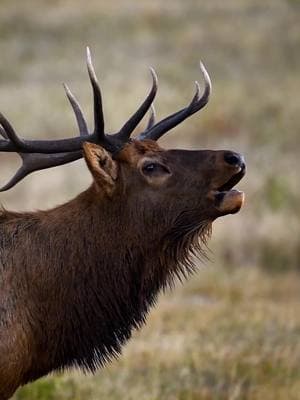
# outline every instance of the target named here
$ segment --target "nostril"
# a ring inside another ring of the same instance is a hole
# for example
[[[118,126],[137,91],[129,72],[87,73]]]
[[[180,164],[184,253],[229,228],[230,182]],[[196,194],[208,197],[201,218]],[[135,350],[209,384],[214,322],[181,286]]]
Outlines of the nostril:
[[[240,166],[242,167],[245,163],[243,158],[240,154],[232,152],[226,152],[224,156],[224,160],[229,164],[231,165]]]

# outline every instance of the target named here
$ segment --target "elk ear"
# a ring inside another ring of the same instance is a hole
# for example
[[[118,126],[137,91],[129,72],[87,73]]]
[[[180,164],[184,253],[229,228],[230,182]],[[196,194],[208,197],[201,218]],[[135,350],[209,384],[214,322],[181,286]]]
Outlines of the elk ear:
[[[117,178],[118,174],[118,167],[116,161],[113,160],[110,153],[108,152],[102,147],[92,143],[86,142],[83,145],[84,157],[88,167],[92,174],[95,182],[99,190],[104,192],[109,195],[112,195],[115,187],[115,182]]]

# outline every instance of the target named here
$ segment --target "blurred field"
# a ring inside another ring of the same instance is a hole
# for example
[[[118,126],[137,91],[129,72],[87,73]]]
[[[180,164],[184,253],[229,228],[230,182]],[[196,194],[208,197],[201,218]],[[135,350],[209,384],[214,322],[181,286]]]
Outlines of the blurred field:
[[[193,81],[201,77],[197,66],[200,57],[205,64],[213,80],[213,95],[207,108],[168,135],[161,143],[169,147],[202,148],[228,148],[244,152],[247,161],[248,175],[238,186],[247,193],[247,204],[240,214],[217,221],[210,246],[212,252],[210,259],[187,284],[162,297],[144,329],[138,333],[125,349],[123,357],[95,376],[84,376],[76,372],[46,378],[20,390],[14,398],[19,400],[102,399],[180,400],[241,399],[300,399],[300,234],[299,135],[300,129],[299,106],[300,80],[300,2],[296,0],[202,1],[198,0],[132,1],[47,1],[27,0],[23,2],[1,0],[0,23],[0,109],[11,121],[20,134],[29,137],[64,137],[76,134],[74,120],[60,83],[67,82],[77,96],[91,121],[91,94],[84,61],[86,44],[91,47],[103,92],[107,131],[116,131],[142,100],[150,84],[148,65],[156,67],[160,83],[156,104],[158,116],[162,117],[187,103],[193,94]],[[65,201],[87,187],[91,179],[82,161],[72,165],[34,174],[8,193],[1,194],[0,202],[7,208],[25,210],[49,207]],[[0,155],[1,183],[6,181],[16,169],[18,158],[12,155]]]

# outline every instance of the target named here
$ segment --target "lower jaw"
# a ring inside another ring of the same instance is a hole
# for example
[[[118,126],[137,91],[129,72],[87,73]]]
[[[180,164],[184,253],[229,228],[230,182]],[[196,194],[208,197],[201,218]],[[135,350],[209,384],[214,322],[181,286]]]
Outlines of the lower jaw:
[[[215,200],[216,204],[215,206],[217,210],[223,214],[234,214],[238,212],[241,208],[244,202],[245,197],[243,192],[236,190],[231,190],[227,191],[219,192],[215,193]]]

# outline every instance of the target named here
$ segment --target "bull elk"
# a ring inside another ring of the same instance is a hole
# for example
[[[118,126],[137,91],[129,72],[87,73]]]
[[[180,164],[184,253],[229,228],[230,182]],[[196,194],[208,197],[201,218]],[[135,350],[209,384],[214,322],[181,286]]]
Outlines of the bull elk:
[[[143,326],[150,307],[154,304],[160,290],[168,286],[175,279],[185,277],[194,270],[193,255],[201,250],[209,237],[212,222],[218,217],[238,212],[243,202],[243,193],[232,189],[245,174],[245,164],[242,156],[235,152],[224,150],[219,151],[205,150],[164,150],[156,142],[164,134],[206,105],[211,91],[210,77],[200,62],[205,84],[202,96],[197,81],[195,94],[189,105],[156,123],[152,104],[157,91],[157,76],[151,68],[152,88],[143,103],[116,134],[105,134],[101,94],[91,59],[90,53],[87,48],[87,66],[94,97],[94,132],[90,133],[80,105],[66,85],[65,90],[76,117],[79,129],[78,137],[59,140],[26,140],[19,137],[8,120],[0,113],[1,135],[0,152],[16,152],[22,157],[22,165],[16,174],[0,191],[8,190],[31,172],[68,163],[83,157],[93,177],[93,182],[89,188],[67,203],[47,211],[19,213],[1,209],[0,218],[0,400],[7,400],[18,387],[54,371],[76,366],[87,372],[92,372],[120,354],[122,347],[134,330]],[[150,117],[146,129],[134,138],[129,137],[149,109]]]

